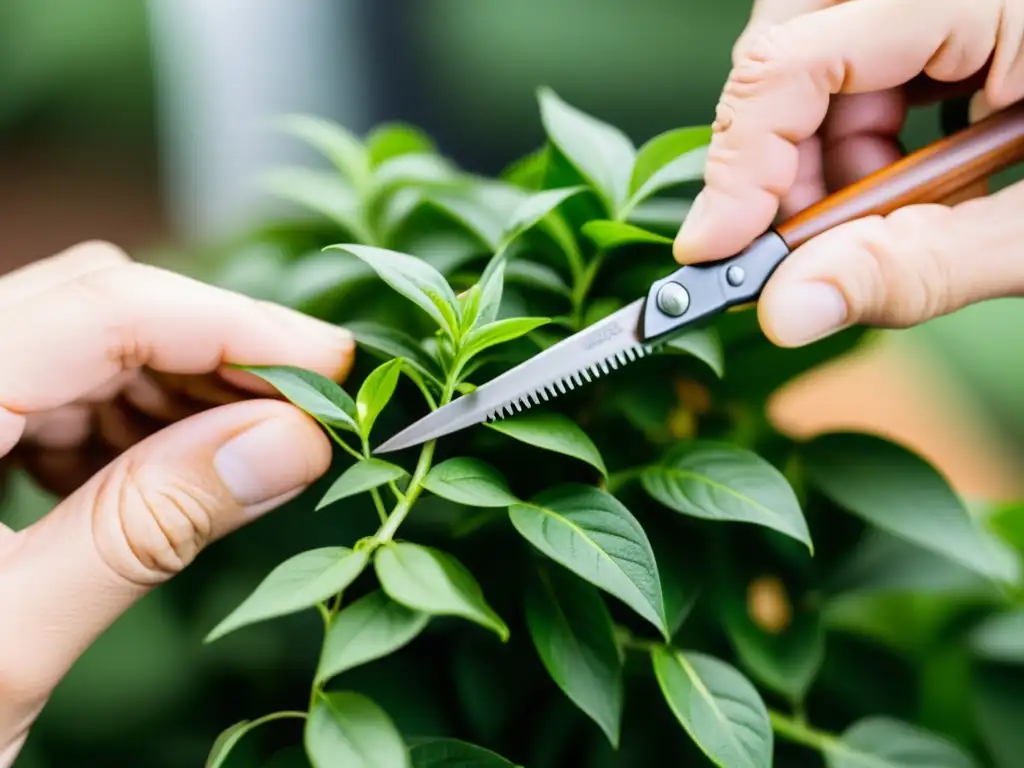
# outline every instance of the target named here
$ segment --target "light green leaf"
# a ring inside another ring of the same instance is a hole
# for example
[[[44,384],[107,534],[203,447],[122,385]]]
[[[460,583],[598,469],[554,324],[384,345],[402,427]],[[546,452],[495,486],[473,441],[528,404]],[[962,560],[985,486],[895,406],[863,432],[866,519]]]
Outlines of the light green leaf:
[[[970,645],[975,655],[986,660],[1004,663],[1024,664],[1024,609],[1018,609],[990,616],[974,627],[969,636]]]
[[[771,768],[773,760],[774,738],[766,707],[754,686],[739,672],[727,663],[702,653],[658,647],[652,651],[652,662],[660,688],[671,710],[693,740],[713,763],[721,768]]]
[[[523,259],[516,259],[509,262],[505,268],[504,280],[566,296],[570,295],[570,288],[562,277],[552,268],[540,263]]]
[[[567,199],[585,190],[584,186],[574,186],[565,188],[549,189],[531,195],[526,198],[518,205],[505,229],[502,242],[508,243],[537,224]]]
[[[374,563],[379,582],[386,593],[394,600],[412,609],[434,615],[459,616],[493,631],[505,642],[509,636],[509,628],[487,603],[479,585],[470,572],[452,555],[433,548],[401,542],[383,545],[376,552]]]
[[[588,222],[581,228],[582,234],[591,240],[599,248],[606,251],[635,243],[672,245],[672,239],[630,224],[616,221],[595,219]]]
[[[297,612],[311,607],[343,590],[357,578],[367,563],[368,555],[364,550],[354,550],[344,547],[325,547],[307,551],[294,556],[277,566],[238,607],[208,634],[204,642],[209,643],[244,626]]]
[[[520,205],[527,197],[527,193],[515,186],[494,182],[480,182],[464,187],[431,191],[426,197],[427,201],[460,223],[479,238],[493,253],[501,250],[507,224]]]
[[[530,584],[525,595],[525,615],[532,641],[549,675],[572,702],[600,726],[613,748],[618,748],[624,697],[622,667],[610,614],[597,589],[562,569],[553,569],[542,566],[535,581]]]
[[[547,169],[550,150],[549,145],[545,143],[544,145],[514,161],[499,173],[499,178],[517,186],[532,191],[540,189],[543,185],[545,174]]]
[[[408,153],[392,157],[383,161],[376,167],[374,179],[377,195],[414,185],[422,188],[422,191],[458,186],[462,181],[456,168],[441,156],[429,153]]]
[[[835,433],[815,438],[807,443],[801,453],[808,480],[836,504],[880,529],[938,553],[992,579],[1013,583],[1019,578],[1019,562],[1005,555],[970,517],[963,504],[940,473],[923,459],[898,445],[869,434]]]
[[[304,742],[307,754],[314,768],[411,768],[406,744],[390,716],[369,698],[353,692],[341,691],[320,694],[313,706],[304,731]]]
[[[410,751],[413,768],[520,768],[494,752],[469,743],[453,739],[430,739],[412,745]]]
[[[393,395],[402,369],[402,359],[394,359],[376,368],[367,376],[359,390],[355,401],[359,426],[364,437],[368,437],[377,418]]]
[[[257,723],[250,720],[243,720],[225,729],[217,738],[211,748],[205,764],[205,768],[222,768],[230,755],[232,749]]]
[[[546,132],[551,141],[578,171],[588,180],[603,199],[610,214],[617,212],[626,201],[636,153],[632,142],[621,130],[586,113],[564,101],[551,88],[543,87],[538,90],[542,121]]]
[[[813,554],[810,534],[796,495],[786,478],[771,464],[753,452],[730,444],[707,441],[690,441],[671,449],[659,463],[646,468],[641,476],[641,484],[651,497],[677,512],[702,519],[758,524],[777,531],[804,543]]]
[[[278,197],[291,201],[331,219],[361,242],[372,242],[373,238],[364,221],[358,197],[348,182],[336,174],[305,168],[281,168],[264,173],[261,179],[262,187]]]
[[[467,361],[486,349],[507,342],[525,335],[542,326],[550,323],[550,318],[524,317],[518,317],[499,320],[474,328],[465,338],[463,342],[461,356],[463,360]]]
[[[507,250],[501,250],[489,261],[479,281],[481,291],[480,310],[474,322],[474,326],[479,327],[495,322],[502,301],[507,260]]]
[[[539,448],[567,455],[582,460],[599,470],[602,475],[607,475],[605,464],[596,446],[586,433],[573,421],[562,414],[553,412],[529,412],[505,419],[485,424],[490,428],[514,439]]]
[[[314,509],[319,510],[342,499],[357,495],[397,480],[407,475],[406,470],[401,467],[379,459],[373,457],[357,462],[345,470],[332,484]]]
[[[841,738],[829,745],[824,752],[828,768],[978,768],[978,764],[951,741],[912,725],[891,718],[878,716],[860,720],[842,734]]]
[[[434,466],[423,480],[423,487],[432,493],[453,502],[474,507],[506,507],[519,501],[509,488],[505,479],[497,469],[483,461],[473,458],[450,458]]]
[[[391,122],[376,125],[366,137],[365,144],[372,164],[375,168],[391,158],[412,154],[437,154],[437,148],[433,140],[422,130],[414,126],[399,122]]]
[[[338,259],[336,254],[317,250],[288,265],[279,276],[275,277],[277,299],[288,306],[300,308],[308,314],[316,316],[316,310],[305,309],[310,303],[320,301],[341,301],[375,278],[375,273],[365,264],[346,259]],[[241,263],[245,267],[248,263],[243,259]]]
[[[692,329],[671,338],[665,345],[666,351],[676,351],[694,356],[709,366],[720,379],[725,375],[725,368],[724,352],[718,331],[712,327]]]
[[[439,326],[454,338],[459,327],[457,300],[448,282],[437,270],[422,260],[409,255],[377,247],[344,244],[326,247],[350,253],[372,267],[380,278],[395,290],[413,302],[431,316]]]
[[[666,635],[667,623],[657,564],[649,541],[640,524],[623,504],[610,494],[595,487],[578,484],[566,484],[547,489],[531,501],[513,505],[509,511],[510,519],[520,534],[544,554],[584,579],[618,598]]]
[[[428,623],[430,618],[428,614],[410,609],[392,600],[383,591],[375,590],[359,599],[340,612],[333,620],[327,632],[315,677],[316,682],[320,684],[345,671],[386,656],[405,646],[418,636]]]
[[[671,130],[654,137],[642,146],[638,152],[630,184],[630,200],[627,208],[631,209],[660,190],[681,183],[700,180],[703,175],[708,145],[711,140],[711,126],[696,126]]]
[[[333,122],[319,117],[307,115],[288,115],[277,121],[278,126],[283,130],[307,143],[330,160],[339,171],[358,189],[367,188],[371,173],[369,154],[358,138],[347,129]]]
[[[353,335],[357,344],[378,356],[387,358],[402,357],[406,365],[415,370],[423,376],[437,383],[440,373],[433,359],[425,353],[419,343],[403,331],[369,321],[352,321],[344,325]]]
[[[357,432],[355,403],[349,395],[335,382],[315,372],[292,366],[234,366],[238,369],[246,371],[268,382],[292,403],[322,423],[331,426]]]
[[[480,311],[481,289],[479,284],[475,284],[458,296],[458,300],[460,319],[460,325],[463,335],[472,328],[478,317]]]

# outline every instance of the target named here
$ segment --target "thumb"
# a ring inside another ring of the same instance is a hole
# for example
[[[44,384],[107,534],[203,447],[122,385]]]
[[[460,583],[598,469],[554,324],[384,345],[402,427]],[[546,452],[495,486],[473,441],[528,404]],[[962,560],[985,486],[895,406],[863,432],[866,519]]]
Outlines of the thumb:
[[[888,328],[905,328],[983,300],[1021,294],[1024,289],[1024,261],[1021,244],[1024,240],[1024,221],[1019,213],[1024,202],[1024,186],[1017,184],[990,196],[968,200],[955,206],[933,205],[908,206],[883,217],[868,217],[835,227],[794,250],[777,269],[763,291],[758,310],[763,331],[776,344],[787,347],[805,345],[854,324]]]
[[[330,466],[330,443],[313,420],[289,404],[268,400],[252,400],[213,409],[172,425],[129,450],[95,476],[42,520],[3,542],[0,551],[0,600],[4,625],[16,631],[0,631],[0,756],[21,738],[58,681],[86,647],[138,598],[188,565],[205,546],[300,493]]]

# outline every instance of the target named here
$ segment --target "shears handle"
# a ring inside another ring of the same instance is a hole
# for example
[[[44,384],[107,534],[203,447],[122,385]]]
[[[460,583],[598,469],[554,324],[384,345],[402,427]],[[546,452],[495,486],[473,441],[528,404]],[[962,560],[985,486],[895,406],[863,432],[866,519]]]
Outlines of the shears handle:
[[[957,193],[1024,159],[1024,101],[1011,105],[974,124],[960,128],[807,208],[762,235],[743,251],[730,258],[705,264],[685,266],[653,284],[648,293],[641,331],[647,343],[727,309],[754,301],[779,263],[795,249],[812,238],[846,222],[873,215],[885,215],[907,205],[946,202]],[[965,101],[951,101],[942,113],[945,130],[967,122]]]

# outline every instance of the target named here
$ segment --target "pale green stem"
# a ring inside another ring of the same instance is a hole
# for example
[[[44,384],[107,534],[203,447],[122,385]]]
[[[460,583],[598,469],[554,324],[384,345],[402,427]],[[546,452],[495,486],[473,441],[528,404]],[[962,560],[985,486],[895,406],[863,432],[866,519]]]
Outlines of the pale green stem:
[[[363,456],[357,451],[346,443],[330,425],[323,424],[324,429],[328,432],[329,436],[334,440],[336,444],[352,456],[358,460],[363,460]]]
[[[770,709],[768,713],[773,730],[781,737],[789,741],[823,752],[827,749],[834,747],[838,744],[838,739],[833,735],[816,729],[794,719],[789,718]]]
[[[606,486],[609,493],[614,493],[624,485],[639,478],[650,467],[644,466],[625,469],[615,472],[609,475],[606,482]]]

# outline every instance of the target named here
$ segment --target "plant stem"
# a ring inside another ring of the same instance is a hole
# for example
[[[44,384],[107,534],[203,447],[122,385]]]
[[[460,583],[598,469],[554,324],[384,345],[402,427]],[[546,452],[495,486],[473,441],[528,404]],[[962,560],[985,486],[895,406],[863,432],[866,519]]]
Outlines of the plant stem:
[[[619,488],[627,483],[640,477],[649,467],[644,466],[629,468],[612,473],[608,477],[606,483],[608,492],[614,494]]]
[[[768,714],[773,730],[781,737],[793,742],[822,752],[837,745],[839,740],[833,735],[813,728],[807,725],[773,710],[769,710]]]
[[[585,304],[594,280],[606,256],[605,251],[598,251],[584,269],[576,278],[571,297],[572,301],[572,317],[574,330],[581,330],[583,326]]]
[[[277,720],[286,719],[307,719],[307,712],[293,711],[289,710],[276,712],[266,715],[252,722],[250,727],[254,727]]]
[[[330,436],[338,445],[356,459],[361,461],[364,457],[357,451],[343,441],[336,431],[328,425],[324,424],[323,426]]]

